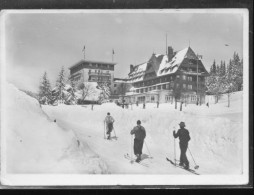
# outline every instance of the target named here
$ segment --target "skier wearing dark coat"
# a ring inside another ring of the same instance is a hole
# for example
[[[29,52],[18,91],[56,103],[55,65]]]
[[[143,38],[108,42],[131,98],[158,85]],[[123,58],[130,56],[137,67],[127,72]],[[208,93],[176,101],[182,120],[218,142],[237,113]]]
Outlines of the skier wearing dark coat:
[[[133,130],[132,129],[130,133],[131,135],[133,134],[135,135],[134,142],[134,153],[137,157],[136,162],[140,162],[141,161],[141,157],[142,151],[144,140],[146,136],[146,132],[144,127],[142,125],[141,127],[141,122],[139,119],[137,122],[137,126],[134,127]]]
[[[183,127],[185,127],[185,123],[184,122],[180,122],[179,127],[180,125],[180,129],[179,129],[176,134],[174,130],[173,133],[174,138],[180,137],[179,138],[180,142],[179,143],[181,152],[180,157],[180,164],[178,165],[183,166],[188,169],[189,167],[189,162],[187,158],[186,153],[188,147],[188,143],[190,139],[189,132],[188,130]]]
[[[113,129],[113,124],[115,120],[114,119],[111,115],[110,117],[110,113],[107,113],[107,115],[104,121],[105,124],[106,122],[106,126],[107,132],[105,133],[109,136],[106,138],[109,139],[111,138],[111,132]]]

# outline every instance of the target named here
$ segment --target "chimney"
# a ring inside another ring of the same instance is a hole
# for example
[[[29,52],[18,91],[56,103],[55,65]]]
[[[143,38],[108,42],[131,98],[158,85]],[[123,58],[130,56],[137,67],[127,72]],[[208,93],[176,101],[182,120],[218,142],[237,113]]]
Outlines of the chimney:
[[[168,61],[170,62],[172,59],[174,55],[173,49],[170,45],[168,48]]]
[[[130,68],[130,73],[133,72],[134,68],[134,67],[131,63]]]

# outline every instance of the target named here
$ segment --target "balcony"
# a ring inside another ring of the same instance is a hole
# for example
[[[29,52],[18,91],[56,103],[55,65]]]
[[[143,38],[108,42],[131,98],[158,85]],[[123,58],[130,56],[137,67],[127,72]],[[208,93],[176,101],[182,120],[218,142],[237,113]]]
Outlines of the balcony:
[[[92,72],[88,72],[89,75],[100,76],[111,76],[111,74],[109,73],[104,73]]]

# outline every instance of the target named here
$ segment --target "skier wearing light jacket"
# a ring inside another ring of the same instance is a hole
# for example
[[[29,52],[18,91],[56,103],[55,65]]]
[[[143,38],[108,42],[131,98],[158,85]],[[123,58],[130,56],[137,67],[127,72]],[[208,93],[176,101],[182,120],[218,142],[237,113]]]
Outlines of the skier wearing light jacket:
[[[174,138],[180,137],[179,138],[180,142],[179,143],[181,152],[180,157],[180,164],[178,165],[182,166],[185,166],[186,169],[189,169],[189,162],[187,158],[186,153],[188,147],[188,143],[190,139],[189,131],[188,130],[183,127],[185,127],[185,123],[184,122],[180,122],[179,127],[180,125],[180,129],[179,129],[176,134],[174,130],[173,133]]]
[[[110,113],[108,112],[106,117],[104,121],[105,124],[106,122],[106,127],[107,131],[106,134],[108,135],[107,139],[110,139],[111,137],[111,133],[113,129],[113,124],[115,120],[114,119],[111,115],[110,117]]]
[[[137,126],[134,127],[133,130],[131,130],[130,134],[133,135],[133,134],[135,135],[134,142],[134,153],[137,157],[136,162],[140,162],[141,161],[141,157],[142,151],[144,140],[146,136],[146,132],[144,127],[142,125],[141,127],[141,122],[139,119],[137,122]]]

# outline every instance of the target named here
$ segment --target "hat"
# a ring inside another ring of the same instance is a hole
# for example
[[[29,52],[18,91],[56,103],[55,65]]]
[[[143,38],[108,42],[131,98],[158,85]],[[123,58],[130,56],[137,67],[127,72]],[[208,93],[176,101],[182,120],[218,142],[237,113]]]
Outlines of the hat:
[[[185,123],[184,122],[180,122],[179,125],[181,127],[185,127]]]

